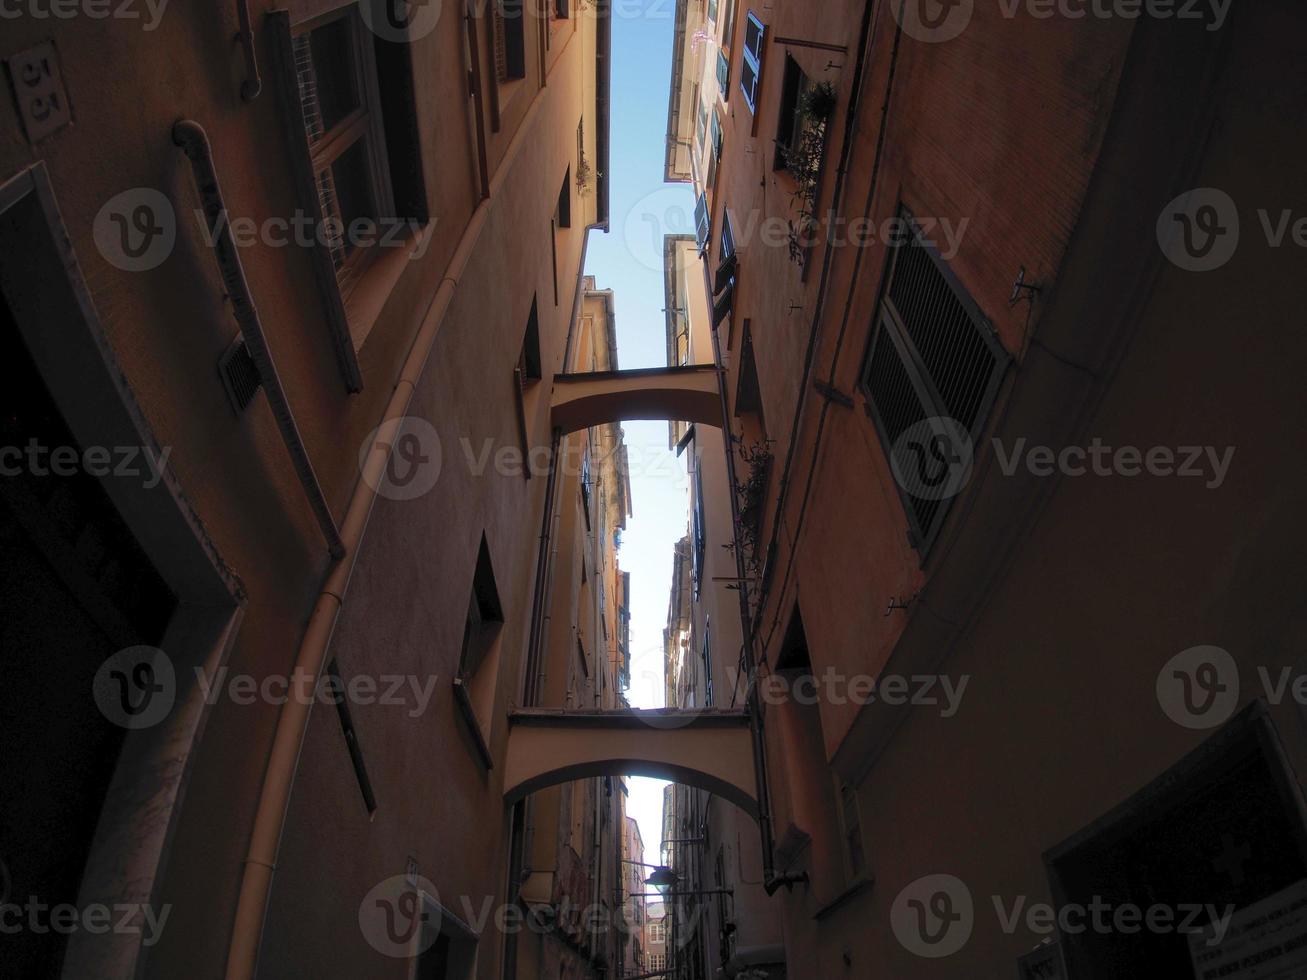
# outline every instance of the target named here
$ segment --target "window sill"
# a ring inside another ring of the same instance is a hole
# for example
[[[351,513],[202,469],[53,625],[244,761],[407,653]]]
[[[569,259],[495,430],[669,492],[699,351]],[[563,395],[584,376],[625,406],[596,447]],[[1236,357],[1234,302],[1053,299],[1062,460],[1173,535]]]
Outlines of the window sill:
[[[498,83],[497,98],[501,122],[519,92],[526,88],[526,78],[512,78]]]
[[[466,682],[463,678],[455,678],[453,682],[455,700],[465,721],[481,762],[487,770],[493,769],[493,759],[489,746],[489,733],[484,730],[475,710]]]
[[[814,912],[812,918],[817,921],[823,920],[856,898],[872,889],[875,882],[874,876],[860,876],[851,882],[833,899],[822,906]]]
[[[415,258],[415,253],[428,243],[435,222],[428,222],[406,236],[402,243],[392,246],[377,244],[374,248],[378,251],[368,264],[344,301],[351,339],[356,352],[361,349],[390,297],[398,285],[410,261]]]

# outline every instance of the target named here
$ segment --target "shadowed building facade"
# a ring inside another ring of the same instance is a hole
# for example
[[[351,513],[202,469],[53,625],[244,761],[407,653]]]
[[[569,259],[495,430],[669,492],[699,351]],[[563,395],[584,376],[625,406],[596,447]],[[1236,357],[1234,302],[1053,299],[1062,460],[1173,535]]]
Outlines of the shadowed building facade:
[[[0,846],[5,901],[134,908],[134,930],[26,930],[0,936],[5,973],[65,977],[514,976],[535,976],[536,953],[593,976],[592,957],[617,964],[618,949],[536,950],[496,922],[503,909],[530,913],[537,873],[557,867],[571,898],[617,908],[622,797],[615,778],[560,789],[535,807],[540,832],[509,860],[513,811],[502,796],[509,707],[550,697],[618,703],[628,594],[614,551],[630,500],[620,428],[572,432],[565,453],[589,462],[585,482],[550,455],[552,377],[612,362],[611,301],[580,280],[586,235],[608,227],[609,5],[456,4],[252,3],[164,9],[156,24],[94,15],[6,17],[1,51],[11,83],[0,111],[0,187],[6,447],[66,448],[76,465],[19,462],[2,478],[4,715],[21,735],[6,754]],[[545,610],[536,544],[548,507],[564,497],[579,521],[567,543],[587,564],[587,583],[559,582]],[[548,613],[575,626],[586,654],[532,633]]]
[[[1300,412],[1288,415],[1307,352],[1294,313],[1302,252],[1274,233],[1295,209],[1287,158],[1304,147],[1281,68],[1301,61],[1303,10],[1288,2],[1160,15],[987,3],[734,2],[678,4],[665,176],[694,186],[699,316],[711,322],[723,384],[733,520],[745,603],[742,682],[767,747],[761,810],[765,880],[774,886],[790,974],[829,977],[1222,975],[1256,948],[1279,970],[1302,970],[1292,939],[1279,946],[1260,923],[1295,917],[1307,874],[1301,779],[1307,748],[1300,708],[1277,680],[1299,676],[1303,607],[1283,585],[1306,530],[1296,503],[1306,485]],[[1226,935],[1129,924],[1155,907],[1179,920],[1184,903],[1211,903]],[[686,332],[669,289],[669,363],[684,363]],[[1079,927],[1096,899],[1125,914],[1125,926]],[[1256,322],[1255,339],[1235,339],[1236,324]],[[697,642],[668,653],[697,664]],[[692,855],[701,881],[713,861]]]

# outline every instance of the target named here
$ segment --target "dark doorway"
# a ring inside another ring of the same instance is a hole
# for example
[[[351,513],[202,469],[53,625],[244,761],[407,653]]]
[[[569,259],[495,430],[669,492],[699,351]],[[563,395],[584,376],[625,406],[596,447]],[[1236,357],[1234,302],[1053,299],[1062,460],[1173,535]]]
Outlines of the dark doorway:
[[[70,475],[54,475],[49,466],[51,449],[67,446],[84,458],[24,345],[15,316],[39,312],[15,309],[0,301],[0,447],[6,450],[0,485],[0,615],[0,712],[6,735],[0,755],[0,857],[9,871],[9,902],[24,907],[31,899],[47,907],[77,901],[80,881],[125,732],[100,713],[92,694],[92,680],[101,664],[116,651],[136,645],[158,645],[177,601],[141,551],[96,478],[78,464]],[[67,935],[25,928],[0,940],[0,957],[7,975],[38,978],[59,976]]]
[[[1238,911],[1267,899],[1307,877],[1307,831],[1296,790],[1283,761],[1276,735],[1263,706],[1255,702],[1210,740],[1126,803],[1046,856],[1059,909],[1068,904],[1086,907],[1096,900],[1112,907],[1171,908],[1199,905]],[[1062,937],[1070,978],[1192,976],[1188,936],[1173,928],[1125,933],[1119,929],[1089,929]],[[1206,914],[1195,925],[1207,925]]]

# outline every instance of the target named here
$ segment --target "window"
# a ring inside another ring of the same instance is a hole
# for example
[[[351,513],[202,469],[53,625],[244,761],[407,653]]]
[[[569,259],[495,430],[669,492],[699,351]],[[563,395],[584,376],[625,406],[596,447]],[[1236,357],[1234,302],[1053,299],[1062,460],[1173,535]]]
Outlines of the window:
[[[758,91],[761,77],[766,27],[751,10],[747,17],[742,57],[741,78],[740,83],[743,94],[751,113],[756,113]]]
[[[337,659],[333,658],[328,664],[327,671],[332,696],[335,701],[339,720],[363,800],[369,814],[375,813],[377,804],[351,712],[345,683],[340,673]]]
[[[715,275],[713,289],[714,296],[713,317],[712,322],[715,330],[732,312],[738,266],[732,227],[728,211],[724,208],[721,228],[720,261]]]
[[[397,222],[413,230],[429,219],[414,98],[411,44],[384,40],[365,29],[356,5],[343,5],[338,11],[294,27],[286,11],[272,11],[267,17],[277,57],[278,94],[301,206],[321,232],[309,252],[343,378],[349,391],[362,390],[362,379],[356,353],[366,339],[388,289],[356,290],[360,279],[379,265],[386,270],[381,280],[393,284],[403,271],[403,261],[374,261],[399,250],[381,247],[405,242],[393,234]]]
[[[504,83],[525,77],[525,37],[524,24],[525,10],[523,0],[495,0],[492,9],[494,58],[497,82]]]
[[[907,473],[917,472],[919,444],[896,446],[903,433],[928,419],[954,419],[974,441],[984,423],[1009,359],[992,330],[933,249],[926,244],[908,212],[900,210],[903,232],[890,252],[885,285],[860,383],[887,454],[897,451],[903,458],[895,460]],[[947,498],[931,493],[912,494],[900,489],[915,546],[924,553],[934,541],[947,511]],[[937,486],[942,474],[932,474],[926,483]]]
[[[570,0],[552,0],[551,9],[553,16],[557,19],[568,19],[570,16]]]
[[[561,229],[570,228],[572,220],[571,209],[571,170],[570,165],[564,176],[555,212],[551,221],[551,252],[554,300],[556,307],[560,302],[559,270],[558,263],[558,234]]]
[[[725,52],[719,48],[717,56],[716,74],[721,97],[723,101],[727,101],[729,97],[730,69],[730,62]]]
[[[1199,907],[1238,911],[1240,918],[1260,903],[1288,911],[1291,892],[1307,874],[1307,829],[1300,806],[1297,776],[1285,758],[1280,735],[1264,701],[1255,700],[1147,785],[1046,853],[1045,864],[1060,913],[1072,904],[1106,900],[1116,907]],[[1123,931],[1085,929],[1083,934],[1069,931],[1062,936],[1068,977],[1120,976],[1126,963],[1128,976],[1184,977],[1193,972],[1187,943],[1177,942],[1173,931],[1145,929],[1127,936]],[[1238,976],[1213,964],[1204,975]]]
[[[707,130],[708,118],[708,108],[701,100],[698,104],[698,111],[696,129],[696,145],[701,151],[704,144]]]
[[[319,205],[324,219],[324,235],[342,294],[348,297],[369,250],[358,248],[357,236],[347,231],[358,223],[375,222],[395,214],[388,172],[387,151],[373,51],[356,11],[350,9],[326,23],[295,36],[293,43],[301,112],[310,153]]]
[[[774,169],[783,170],[788,168],[786,153],[799,145],[803,123],[800,107],[804,93],[812,86],[810,81],[793,57],[787,55],[786,60],[776,142],[777,146]]]
[[[413,980],[471,980],[477,952],[477,937],[457,915],[439,905],[431,896],[422,891],[417,898],[423,913],[417,918],[421,929],[416,933],[420,951],[416,958]]]
[[[571,206],[571,169],[569,165],[561,186],[555,215],[556,223],[559,228],[570,228],[572,223]]]
[[[715,24],[717,20],[719,0],[708,0],[707,15],[707,19]]]
[[[588,445],[583,453],[580,483],[580,489],[587,530],[591,530],[591,501],[592,475],[590,451]],[[582,574],[585,575],[586,568],[583,560],[582,565]]]
[[[499,662],[501,632],[504,619],[486,538],[483,533],[478,554],[464,627],[457,675],[454,681],[456,699],[468,724],[475,746],[487,767],[492,763],[489,749]]]
[[[696,202],[695,212],[696,240],[701,253],[708,247],[711,233],[711,214],[706,196],[701,194]]]
[[[703,642],[701,650],[705,680],[705,706],[710,707],[714,705],[713,683],[713,674],[711,660],[711,644],[710,619],[706,617],[705,622]]]
[[[714,187],[717,167],[723,153],[723,133],[717,112],[713,110],[710,114],[710,138],[707,174],[705,180],[705,189]]]
[[[735,403],[735,415],[746,422],[745,437],[766,441],[766,432],[762,401],[751,332],[751,322],[746,319],[743,328]]]
[[[534,298],[518,361],[517,371],[522,386],[542,380],[542,364],[540,348],[538,308],[537,302]]]
[[[514,368],[514,391],[517,411],[519,446],[524,458],[529,457],[530,447],[527,396],[530,389],[542,380],[543,374],[539,335],[538,299],[533,296],[532,305],[517,362]],[[523,467],[523,477],[530,480],[530,467]]]
[[[845,857],[849,878],[854,879],[861,877],[865,868],[865,857],[862,840],[862,833],[857,796],[853,786],[841,782],[839,789],[841,824],[844,840]]]
[[[696,460],[694,479],[693,548],[694,597],[698,599],[701,592],[705,576],[706,525],[702,476],[702,469]]]

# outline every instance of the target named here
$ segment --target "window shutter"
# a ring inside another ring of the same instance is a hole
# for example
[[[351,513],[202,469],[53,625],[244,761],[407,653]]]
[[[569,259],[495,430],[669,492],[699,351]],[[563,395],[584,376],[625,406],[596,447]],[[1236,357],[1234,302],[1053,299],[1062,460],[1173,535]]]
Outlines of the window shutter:
[[[250,404],[257,392],[262,386],[262,380],[257,367],[243,339],[238,338],[221,357],[219,363],[219,370],[224,389],[234,410],[239,414]]]
[[[696,203],[695,213],[696,231],[696,239],[701,252],[707,248],[711,231],[711,215],[708,207],[708,203],[705,195],[700,195]]]
[[[716,273],[714,287],[714,296],[719,295],[734,279],[738,261],[732,253],[726,257],[719,265]],[[725,224],[723,230],[723,241],[725,238]]]
[[[492,27],[493,49],[496,79],[501,83],[508,81],[507,44],[504,20],[503,15],[497,2],[492,9]]]
[[[920,230],[905,211],[900,214],[910,231],[893,247],[885,292],[877,313],[873,336],[863,371],[862,386],[887,453],[921,447],[897,447],[899,438],[914,426],[931,419],[956,419],[974,443],[982,430],[1009,359],[993,331],[936,254],[922,240]],[[924,553],[932,546],[948,509],[949,497],[918,496],[899,488],[917,548]],[[910,456],[896,461],[904,472],[915,472],[919,460]]]
[[[721,236],[720,258],[722,261],[735,255],[735,246],[733,234],[733,229],[729,214],[729,209],[724,209]]]
[[[733,307],[733,299],[735,288],[733,279],[714,304],[712,325],[715,330],[731,314]]]
[[[525,20],[526,12],[523,0],[495,0],[492,8],[493,38],[496,78],[500,83],[525,77]]]
[[[717,80],[719,85],[719,89],[723,100],[729,100],[730,63],[724,52],[719,48],[717,56]]]
[[[745,34],[745,49],[751,56],[757,64],[761,64],[766,27],[754,13],[750,11],[747,18]]]
[[[758,19],[754,13],[750,12],[747,18],[741,68],[741,88],[751,113],[756,113],[756,104],[766,32],[766,26]]]
[[[752,113],[756,113],[756,99],[759,76],[757,67],[749,60],[745,58],[742,63],[741,72],[741,87],[745,101]]]

